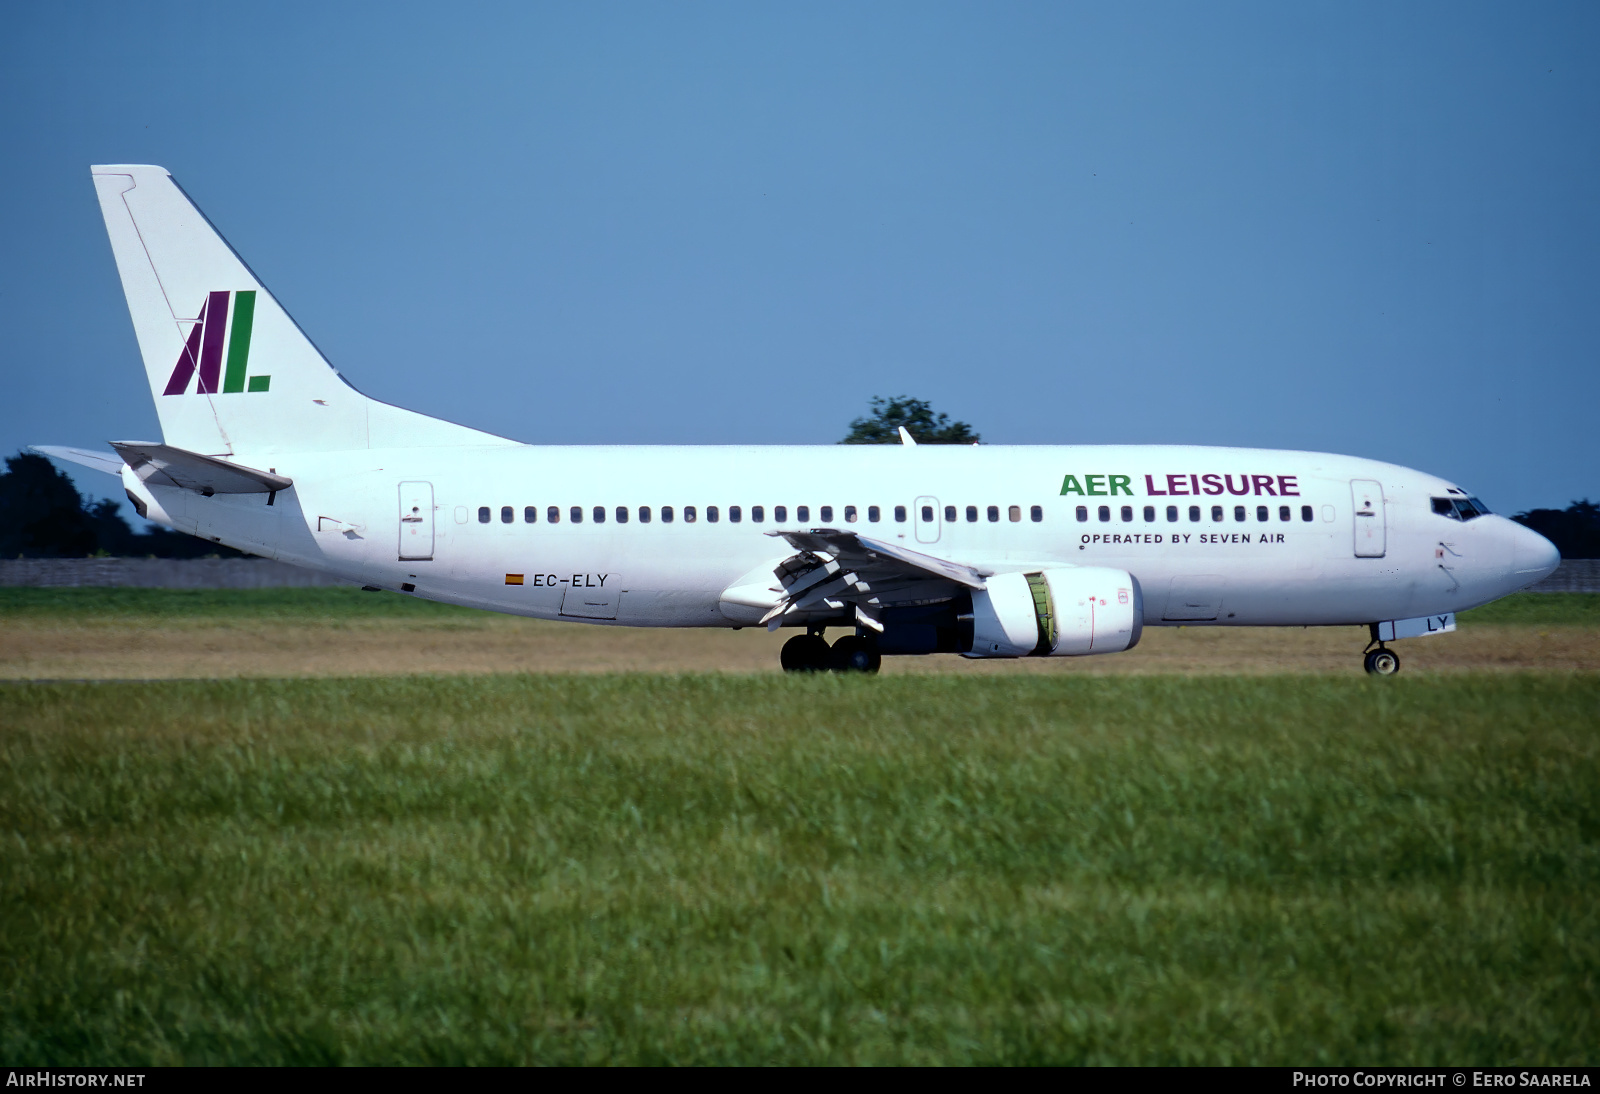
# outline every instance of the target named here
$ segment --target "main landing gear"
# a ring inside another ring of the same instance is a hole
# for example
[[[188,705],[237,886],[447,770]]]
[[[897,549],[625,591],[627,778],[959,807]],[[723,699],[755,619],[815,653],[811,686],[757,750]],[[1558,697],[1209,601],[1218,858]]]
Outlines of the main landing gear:
[[[830,646],[820,630],[791,638],[783,647],[780,654],[780,662],[785,672],[809,672],[830,671],[837,672],[878,673],[881,663],[881,657],[874,642],[868,638],[852,635],[840,638]]]

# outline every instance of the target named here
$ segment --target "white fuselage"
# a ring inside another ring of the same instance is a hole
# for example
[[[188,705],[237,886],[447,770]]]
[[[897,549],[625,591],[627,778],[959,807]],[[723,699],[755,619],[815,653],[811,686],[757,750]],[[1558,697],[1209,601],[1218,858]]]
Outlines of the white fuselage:
[[[996,574],[1055,565],[1125,568],[1142,585],[1146,625],[1351,625],[1455,612],[1505,595],[1547,574],[1555,564],[1548,542],[1500,516],[1458,520],[1434,513],[1430,500],[1462,493],[1433,475],[1366,459],[1307,452],[1170,446],[921,446],[791,447],[468,447],[257,455],[253,460],[295,480],[270,506],[263,494],[206,496],[124,480],[149,500],[152,518],[230,546],[428,599],[535,617],[636,626],[745,626],[758,622],[773,566],[794,551],[768,531],[833,526]]]

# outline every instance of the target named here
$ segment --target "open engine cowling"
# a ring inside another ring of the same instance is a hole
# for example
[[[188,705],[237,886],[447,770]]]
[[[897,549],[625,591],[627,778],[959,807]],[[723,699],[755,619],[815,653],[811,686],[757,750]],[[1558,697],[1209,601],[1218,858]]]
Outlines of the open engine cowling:
[[[1097,567],[1082,567],[996,575],[986,580],[986,589],[973,592],[973,637],[970,657],[1077,656],[1125,651],[1136,645],[1141,635],[1143,614],[1142,595],[1138,580],[1125,570]]]

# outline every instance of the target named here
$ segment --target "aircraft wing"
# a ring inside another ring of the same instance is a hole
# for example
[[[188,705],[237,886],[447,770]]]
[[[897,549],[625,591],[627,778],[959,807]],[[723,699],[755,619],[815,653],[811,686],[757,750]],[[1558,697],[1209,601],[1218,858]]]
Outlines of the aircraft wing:
[[[294,484],[289,478],[176,447],[152,442],[112,442],[112,446],[133,470],[142,482],[175,486],[196,491],[207,496],[219,493],[271,493],[287,489]]]
[[[984,575],[977,569],[847,531],[819,528],[766,533],[786,541],[798,551],[773,569],[783,589],[779,600],[761,620],[773,631],[791,614],[841,610],[852,606],[858,623],[882,632],[881,609],[895,605],[931,603],[949,598],[962,588],[984,589]]]

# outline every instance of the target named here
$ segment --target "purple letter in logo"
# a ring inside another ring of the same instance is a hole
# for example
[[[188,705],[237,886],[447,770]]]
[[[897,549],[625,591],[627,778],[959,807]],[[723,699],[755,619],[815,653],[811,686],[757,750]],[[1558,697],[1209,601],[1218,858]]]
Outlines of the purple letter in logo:
[[[183,394],[196,370],[201,344],[206,309],[203,305],[200,319],[192,329],[164,391],[163,395],[179,395]]]
[[[164,395],[183,394],[198,365],[199,379],[197,394],[218,394],[230,292],[214,291],[208,294],[208,300],[202,307],[200,317],[190,335],[164,391]]]

